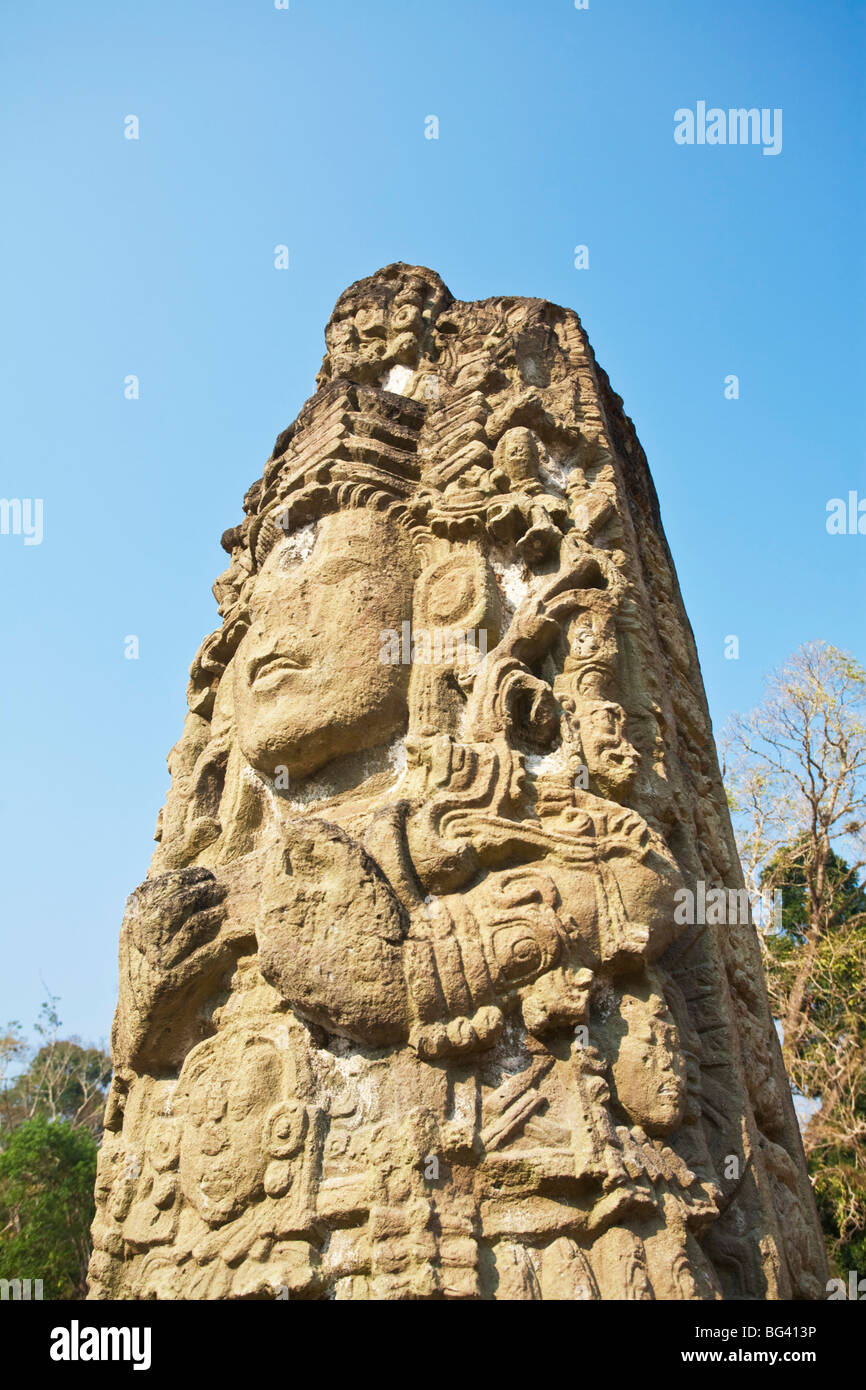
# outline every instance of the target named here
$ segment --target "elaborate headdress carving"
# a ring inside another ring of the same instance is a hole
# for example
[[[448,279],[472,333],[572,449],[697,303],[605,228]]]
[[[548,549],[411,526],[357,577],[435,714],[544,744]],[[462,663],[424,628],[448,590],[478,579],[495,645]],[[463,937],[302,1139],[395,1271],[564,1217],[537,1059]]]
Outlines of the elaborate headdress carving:
[[[214,587],[222,622],[193,660],[184,733],[170,756],[172,779],[150,877],[130,900],[121,935],[121,994],[113,1038],[117,1070],[101,1172],[93,1280],[103,1296],[264,1297],[278,1285],[294,1297],[783,1297],[820,1295],[823,1264],[751,932],[678,926],[675,897],[699,878],[738,873],[694,649],[667,553],[646,461],[573,313],[535,299],[457,303],[432,271],[398,263],[349,288],[331,316],[318,391],[278,441],[223,545],[231,560]],[[119,1176],[123,1150],[150,1141],[154,1152],[138,1177]],[[430,1182],[430,1159],[450,1169],[449,1181]]]

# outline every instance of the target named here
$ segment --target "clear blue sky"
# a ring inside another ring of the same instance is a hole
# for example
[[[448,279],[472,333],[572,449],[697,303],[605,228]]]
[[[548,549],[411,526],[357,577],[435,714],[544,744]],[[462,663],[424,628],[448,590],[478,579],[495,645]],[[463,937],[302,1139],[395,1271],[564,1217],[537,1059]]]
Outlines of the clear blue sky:
[[[759,699],[764,674],[807,638],[824,637],[864,659],[865,536],[828,536],[826,501],[866,487],[863,459],[864,343],[864,4],[835,0],[594,0],[581,12],[568,0],[293,0],[287,13],[268,0],[89,0],[84,6],[43,0],[6,7],[0,21],[3,160],[2,294],[5,322],[1,495],[45,499],[42,545],[0,535],[4,677],[0,824],[3,935],[0,1018],[34,1019],[46,984],[58,996],[65,1027],[95,1041],[107,1037],[115,999],[117,936],[125,898],[146,874],[154,822],[168,783],[164,757],[181,730],[188,663],[217,618],[209,587],[225,561],[218,542],[281,430],[312,391],[331,304],[348,283],[396,259],[434,266],[458,297],[538,295],[576,308],[646,447],[704,670],[715,727]],[[675,145],[673,112],[706,105],[783,109],[783,150]],[[290,270],[273,269],[275,244],[290,246]],[[124,400],[124,377],[140,376],[140,400]],[[740,376],[740,400],[723,398],[727,374]],[[123,659],[126,635],[139,636],[140,660]],[[723,659],[726,635],[739,636],[740,660]],[[589,270],[572,266],[577,243],[589,246]],[[124,117],[139,117],[140,140],[124,139]],[[439,116],[440,139],[423,138],[427,115]]]

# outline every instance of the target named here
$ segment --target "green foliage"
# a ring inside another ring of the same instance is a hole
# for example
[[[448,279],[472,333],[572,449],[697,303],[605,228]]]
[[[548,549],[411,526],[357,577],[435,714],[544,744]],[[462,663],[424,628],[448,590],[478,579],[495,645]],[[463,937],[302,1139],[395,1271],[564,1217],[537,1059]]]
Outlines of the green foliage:
[[[866,1197],[862,1170],[853,1164],[851,1150],[829,1150],[820,1157],[814,1153],[809,1156],[809,1167],[819,1214],[831,1257],[838,1273],[844,1277],[851,1270],[855,1270],[860,1278],[866,1277]]]
[[[42,1115],[20,1123],[8,1136],[0,1156],[0,1278],[42,1280],[44,1298],[84,1298],[90,1243],[89,1227],[93,1219],[97,1145],[89,1131],[62,1121],[52,1122]]]
[[[100,1130],[105,1101],[105,1096],[112,1072],[110,1060],[100,1049],[81,1046],[76,1040],[57,1040],[39,1048],[24,1071],[8,1085],[3,1094],[3,1113],[6,1124],[12,1126],[24,1116],[43,1115],[87,1127],[95,1134]]]
[[[105,1099],[112,1073],[110,1057],[100,1049],[83,1045],[78,1039],[64,1039],[59,1036],[61,1024],[53,996],[41,1008],[35,1031],[41,1040],[35,1051],[27,1048],[19,1023],[7,1024],[5,1036],[0,1037],[0,1136],[25,1120],[41,1114],[52,1120],[66,1119],[71,1125],[87,1127],[96,1139],[100,1136]],[[20,1068],[16,1076],[4,1080],[5,1073],[16,1067]]]
[[[42,1280],[44,1298],[83,1298],[90,1247],[90,1227],[93,1217],[97,1144],[111,1071],[110,1058],[101,1050],[61,1036],[55,997],[49,997],[34,1028],[39,1040],[35,1048],[28,1046],[19,1023],[9,1023],[0,1036],[0,1278]]]
[[[725,779],[742,864],[749,887],[782,894],[781,926],[763,927],[761,936],[772,1012],[780,1027],[784,1060],[795,1094],[814,1102],[814,1111],[803,1133],[804,1147],[830,1255],[843,1277],[853,1268],[866,1277],[866,886],[859,879],[866,865],[866,671],[851,655],[819,640],[805,644],[770,678],[764,701],[748,715],[734,717],[726,740]]]
[[[857,881],[846,861],[831,850],[826,861],[826,891],[830,906],[824,930],[818,935],[810,930],[808,842],[801,836],[794,845],[780,849],[762,873],[761,887],[782,890],[782,911],[779,929],[765,933],[765,961],[773,1012],[782,1018],[808,952],[809,968],[801,1006],[804,1022],[795,1047],[786,1053],[787,1068],[796,1093],[821,1103],[804,1136],[810,1175],[830,1254],[842,1275],[853,1269],[866,1278],[866,1164],[863,1147],[866,1130],[866,1018],[866,888]]]
[[[808,888],[811,872],[808,837],[802,835],[794,845],[779,849],[762,871],[760,878],[761,888],[766,891],[780,890],[782,895],[781,927],[777,948],[795,948],[805,943],[810,913]],[[857,883],[855,871],[831,848],[827,848],[825,869],[826,885],[832,904],[831,925],[838,925],[861,913],[866,913],[866,886]]]

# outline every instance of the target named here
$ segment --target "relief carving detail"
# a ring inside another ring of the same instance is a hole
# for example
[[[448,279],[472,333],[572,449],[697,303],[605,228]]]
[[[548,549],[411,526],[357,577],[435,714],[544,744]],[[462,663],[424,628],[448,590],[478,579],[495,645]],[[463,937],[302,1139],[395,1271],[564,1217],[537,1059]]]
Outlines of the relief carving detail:
[[[458,303],[431,270],[396,264],[349,288],[334,310],[319,385],[245,497],[243,521],[222,537],[230,564],[213,586],[222,622],[192,662],[185,729],[168,759],[172,778],[149,877],[129,899],[121,931],[119,999],[112,1040],[116,1068],[100,1159],[90,1296],[99,1298],[686,1299],[821,1297],[827,1271],[751,926],[677,926],[676,892],[738,874],[697,660],[643,454],[573,312],[530,298]]]

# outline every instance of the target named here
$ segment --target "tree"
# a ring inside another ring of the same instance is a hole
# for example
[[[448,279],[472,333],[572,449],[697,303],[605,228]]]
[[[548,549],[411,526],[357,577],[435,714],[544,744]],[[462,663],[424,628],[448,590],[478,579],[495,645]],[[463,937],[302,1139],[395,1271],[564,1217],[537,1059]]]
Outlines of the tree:
[[[866,671],[848,654],[820,641],[802,647],[770,681],[764,702],[747,716],[734,716],[726,739],[724,772],[748,888],[781,895],[781,920],[759,922],[771,1003],[780,1030],[784,1060],[796,1093],[817,1103],[802,1137],[830,1250],[844,1267],[866,1274],[866,1030],[863,1003],[866,992],[866,891],[859,878],[866,859]]]
[[[61,1036],[56,997],[49,996],[34,1027],[40,1042],[30,1048],[17,1021],[9,1024],[0,1038],[0,1274],[1,1278],[41,1280],[45,1298],[83,1298],[90,1247],[90,1227],[93,1217],[97,1146],[111,1070],[110,1058],[101,1050]]]
[[[0,1158],[0,1278],[43,1280],[43,1297],[61,1299],[84,1298],[86,1291],[86,1274],[90,1251],[90,1226],[93,1221],[97,1144],[87,1129],[61,1121],[52,1122],[42,1115],[19,1124],[8,1137]]]
[[[112,1072],[110,1058],[101,1049],[84,1045],[78,1040],[60,1038],[61,1022],[57,1012],[57,998],[51,996],[42,1007],[35,1030],[41,1041],[17,1076],[10,1078],[8,1073],[27,1059],[29,1051],[18,1023],[10,1023],[0,1043],[0,1114],[3,1129],[9,1130],[22,1121],[43,1115],[52,1120],[63,1119],[75,1127],[84,1126],[98,1139],[101,1132],[105,1099]]]

